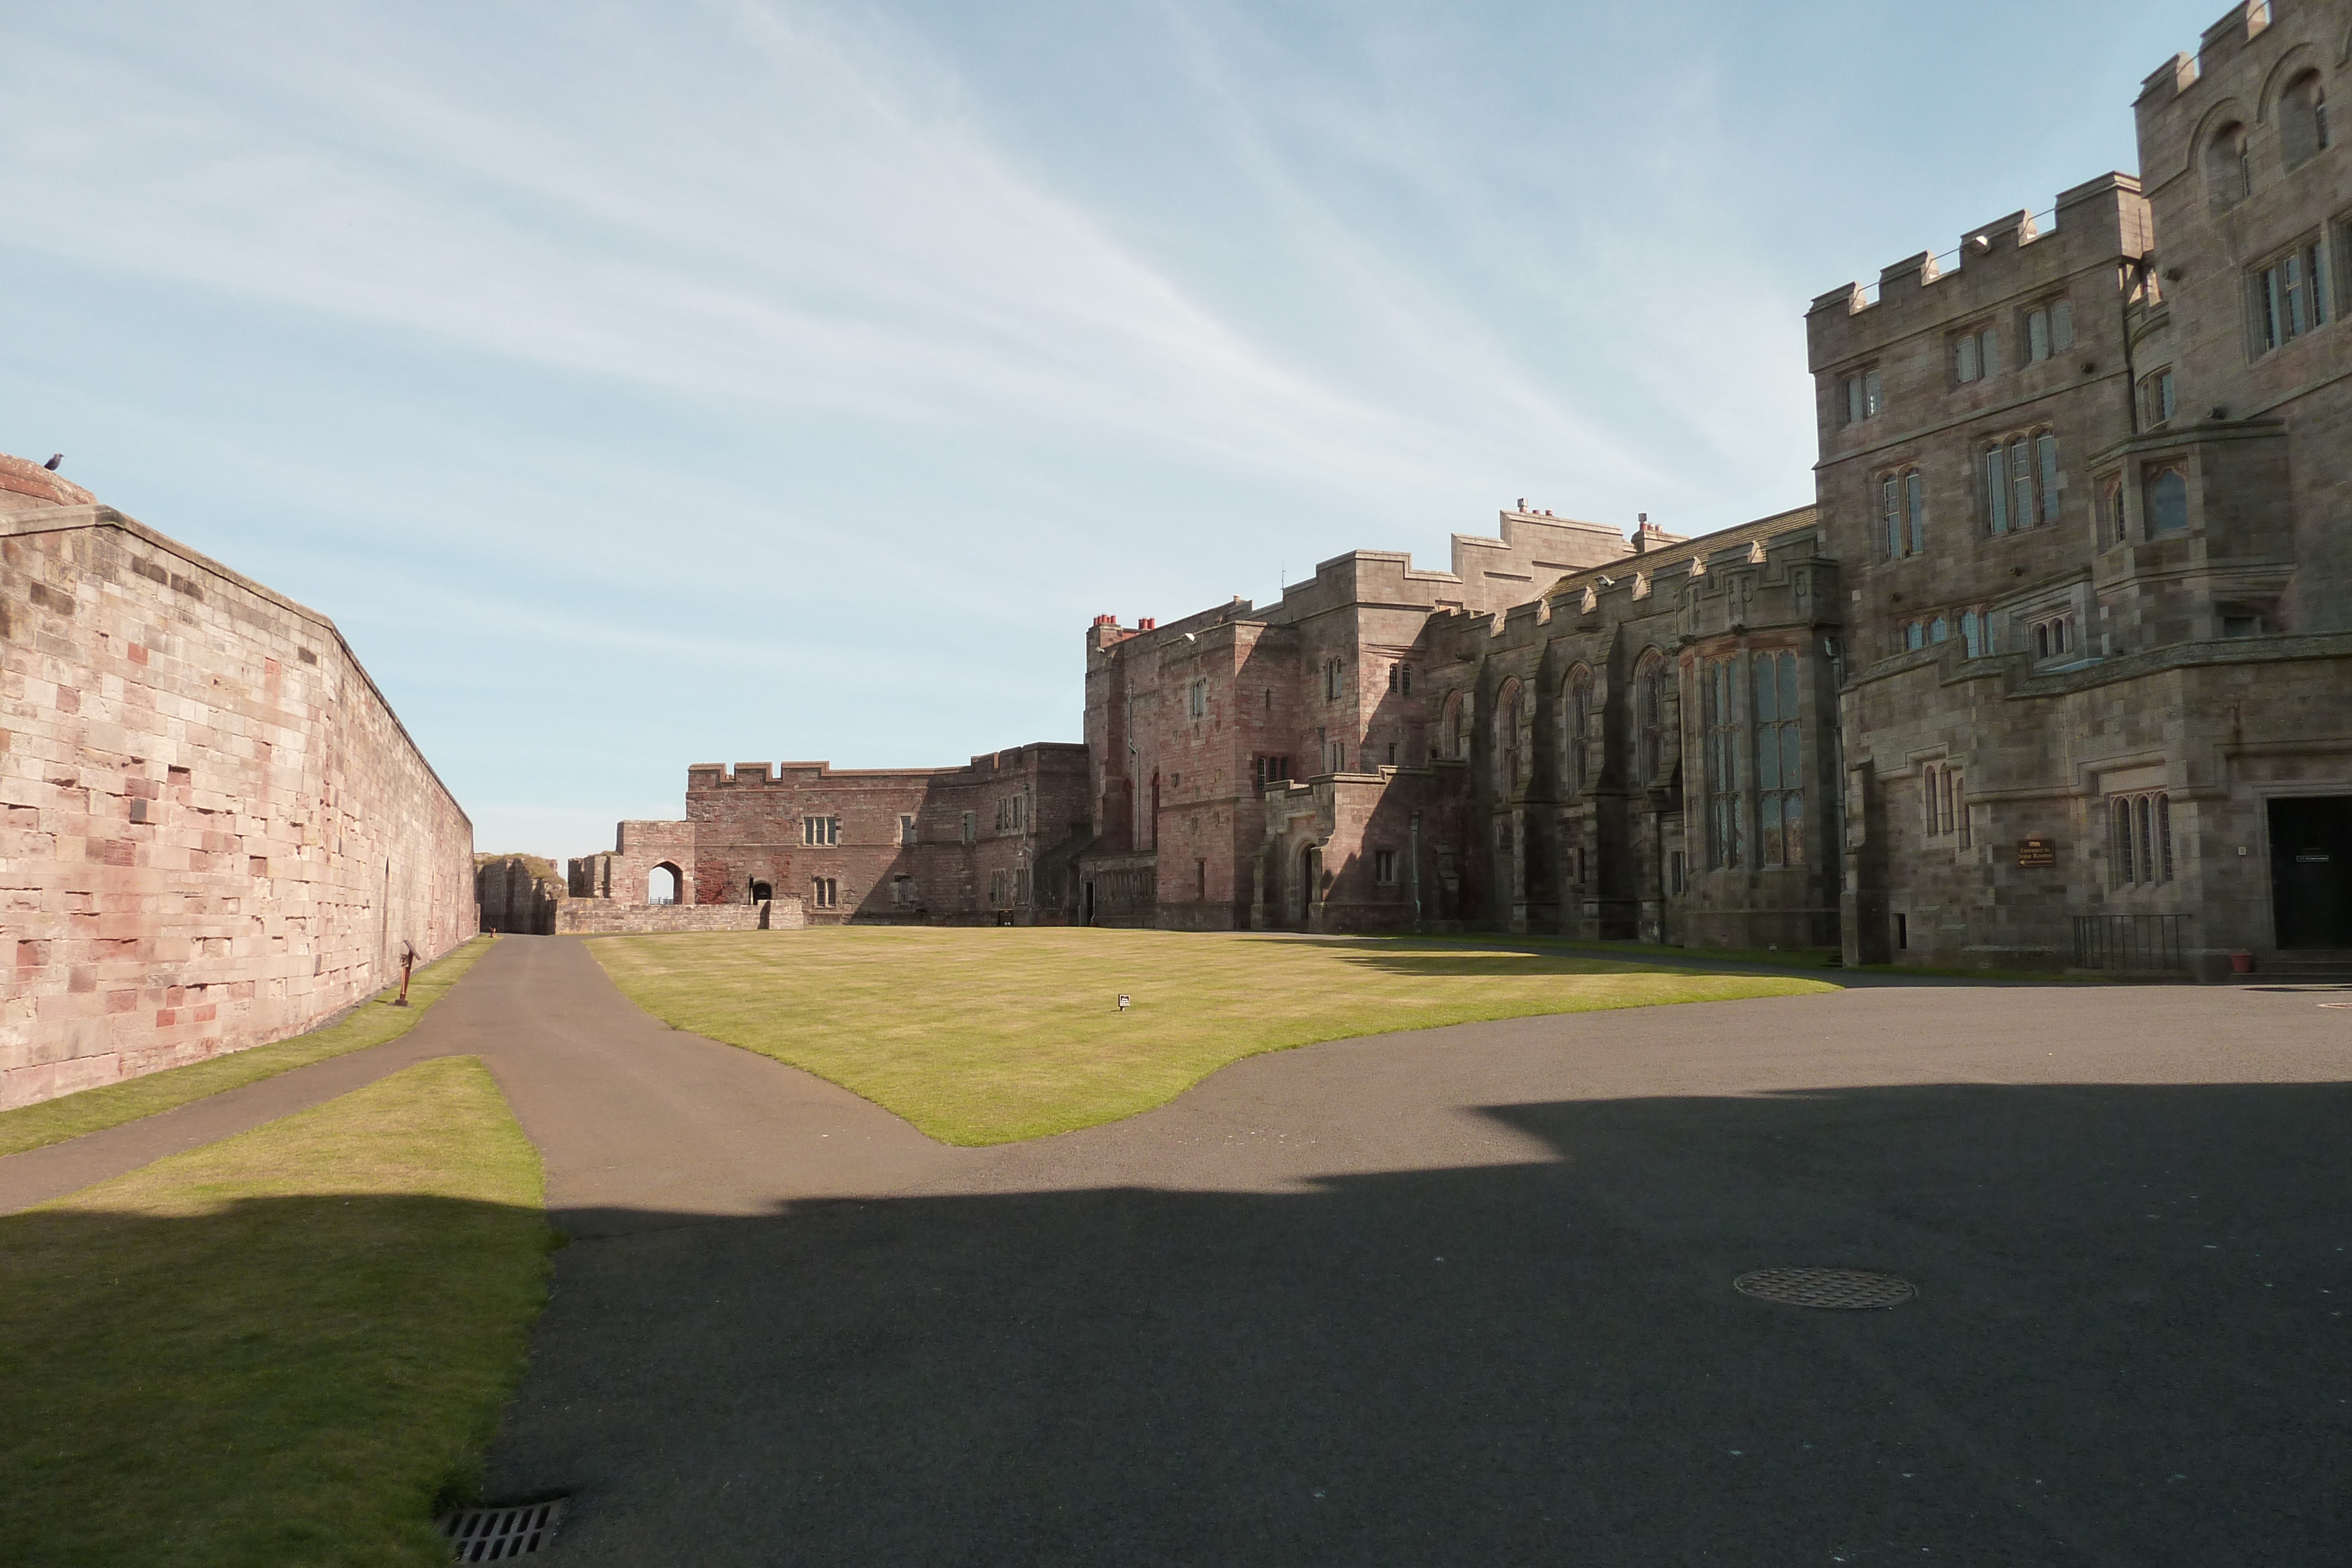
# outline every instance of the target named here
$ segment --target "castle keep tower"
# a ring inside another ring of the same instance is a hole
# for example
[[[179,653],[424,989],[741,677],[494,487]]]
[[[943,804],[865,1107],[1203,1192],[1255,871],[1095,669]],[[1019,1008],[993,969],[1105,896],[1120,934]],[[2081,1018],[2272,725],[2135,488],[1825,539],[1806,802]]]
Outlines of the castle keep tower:
[[[2352,555],[2346,474],[2352,462],[2352,351],[2343,335],[2352,167],[2325,119],[2352,19],[2341,0],[2281,0],[2234,11],[2150,79],[2137,108],[2143,177],[2111,174],[2063,193],[2049,215],[2011,214],[1968,234],[1951,257],[1912,256],[1885,270],[1874,293],[1850,285],[1816,300],[1807,320],[1820,416],[1819,496],[1823,528],[1849,579],[1852,638],[1841,714],[1846,777],[1844,941],[1853,960],[2216,969],[2232,949],[2255,951],[2266,968],[2352,948]]]

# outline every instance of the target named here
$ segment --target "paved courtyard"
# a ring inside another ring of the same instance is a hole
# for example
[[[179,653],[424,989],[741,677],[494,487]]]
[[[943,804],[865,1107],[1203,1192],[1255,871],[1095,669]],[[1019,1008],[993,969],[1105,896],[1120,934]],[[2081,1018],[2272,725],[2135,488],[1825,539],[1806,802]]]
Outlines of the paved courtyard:
[[[936,1146],[866,1102],[767,1060],[667,1029],[623,1002],[576,939],[506,938],[406,1040],[173,1113],[198,1140],[426,1054],[483,1054],[544,1154],[563,1249],[528,1379],[494,1455],[494,1490],[572,1490],[578,1501],[554,1561],[585,1563],[2308,1563],[2352,1556],[2343,1469],[2352,1458],[2352,990],[2018,987],[1877,981],[1832,995],[1533,1019],[1334,1043],[1241,1062],[1149,1115],[1037,1143],[970,1151]],[[1809,1312],[1735,1294],[1735,1275],[1780,1264],[1896,1271],[1920,1293],[1886,1312]],[[105,1135],[0,1163],[0,1207],[92,1172]]]

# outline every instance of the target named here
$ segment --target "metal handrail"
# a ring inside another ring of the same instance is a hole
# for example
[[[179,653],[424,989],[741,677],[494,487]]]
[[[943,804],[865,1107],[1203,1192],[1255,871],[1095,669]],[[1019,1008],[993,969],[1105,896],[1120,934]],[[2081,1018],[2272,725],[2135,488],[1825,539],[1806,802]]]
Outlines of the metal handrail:
[[[2136,913],[2078,915],[2073,917],[2074,965],[2083,968],[2137,971],[2168,971],[2187,968],[2188,913]]]

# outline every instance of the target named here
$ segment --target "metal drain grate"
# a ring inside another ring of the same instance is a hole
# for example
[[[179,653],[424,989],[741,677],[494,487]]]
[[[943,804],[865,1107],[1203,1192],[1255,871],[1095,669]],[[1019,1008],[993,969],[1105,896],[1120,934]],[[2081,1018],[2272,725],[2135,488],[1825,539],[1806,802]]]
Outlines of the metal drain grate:
[[[525,1503],[467,1510],[444,1517],[437,1524],[453,1543],[456,1562],[462,1563],[501,1562],[541,1552],[551,1544],[568,1500],[559,1497]]]
[[[1811,1308],[1840,1310],[1889,1309],[1914,1298],[1916,1287],[1896,1276],[1848,1270],[1808,1268],[1778,1268],[1751,1271],[1736,1279],[1733,1286],[1738,1292],[1761,1300]]]

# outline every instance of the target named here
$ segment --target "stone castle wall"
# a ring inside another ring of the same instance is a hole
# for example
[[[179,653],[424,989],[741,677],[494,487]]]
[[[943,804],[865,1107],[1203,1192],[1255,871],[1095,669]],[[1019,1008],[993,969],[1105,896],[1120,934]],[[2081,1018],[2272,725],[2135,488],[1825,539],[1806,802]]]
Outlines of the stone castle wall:
[[[482,932],[550,936],[556,930],[556,905],[568,896],[568,889],[550,860],[530,855],[477,856],[476,894]]]
[[[0,1108],[27,1103],[296,1034],[398,979],[404,944],[429,961],[477,930],[471,824],[329,621],[65,486],[40,496],[31,464],[0,458],[7,496],[0,509]]]
[[[787,896],[759,904],[629,904],[602,898],[569,898],[554,904],[552,934],[580,936],[678,932],[713,932],[803,928],[807,923],[801,899]]]

